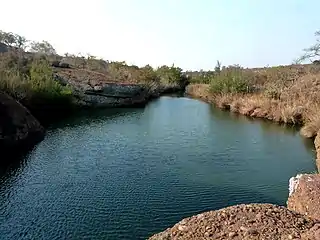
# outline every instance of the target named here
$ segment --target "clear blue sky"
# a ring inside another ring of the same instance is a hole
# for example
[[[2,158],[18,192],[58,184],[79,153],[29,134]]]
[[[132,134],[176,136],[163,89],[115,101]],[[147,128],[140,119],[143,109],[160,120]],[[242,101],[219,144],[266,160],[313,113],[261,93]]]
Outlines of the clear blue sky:
[[[259,67],[268,65],[289,64],[301,54],[301,50],[315,42],[314,32],[320,29],[320,1],[314,0],[303,1],[293,0],[190,0],[83,0],[57,0],[53,1],[33,0],[11,0],[1,2],[0,29],[15,32],[34,40],[48,40],[61,54],[66,52],[75,53],[89,53],[109,60],[126,61],[131,64],[144,65],[149,63],[153,66],[172,63],[185,69],[209,69],[214,67],[216,60],[220,60],[225,65],[237,63],[245,67]]]

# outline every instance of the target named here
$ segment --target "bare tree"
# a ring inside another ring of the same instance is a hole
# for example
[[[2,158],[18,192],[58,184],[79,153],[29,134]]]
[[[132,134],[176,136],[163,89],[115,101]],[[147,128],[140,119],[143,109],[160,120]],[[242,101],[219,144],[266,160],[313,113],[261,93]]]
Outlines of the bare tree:
[[[46,41],[38,42],[33,41],[30,45],[30,51],[32,52],[39,53],[47,55],[54,55],[56,54],[56,50],[54,48],[50,43]]]
[[[320,58],[320,31],[316,31],[318,32],[315,32],[316,39],[316,43],[311,46],[308,48],[303,49],[304,53],[302,56],[295,60],[295,63],[300,63],[305,61],[308,60],[312,62],[318,62],[318,61]]]
[[[15,47],[15,48],[24,50],[27,46],[28,40],[24,37],[20,35],[9,32],[5,32],[0,30],[0,42],[5,44],[6,45],[10,47]]]
[[[13,33],[9,32],[5,32],[0,30],[0,42],[6,44],[8,46],[14,46],[16,41],[15,36]]]
[[[14,34],[15,40],[15,47],[16,47],[20,49],[25,50],[25,49],[27,46],[28,40],[24,37],[20,35],[16,34]]]

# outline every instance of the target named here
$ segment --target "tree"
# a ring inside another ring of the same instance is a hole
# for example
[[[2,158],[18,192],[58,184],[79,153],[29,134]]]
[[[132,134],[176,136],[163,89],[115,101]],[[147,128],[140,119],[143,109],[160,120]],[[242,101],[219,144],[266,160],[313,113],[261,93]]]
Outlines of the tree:
[[[310,60],[312,63],[314,60],[318,60],[320,57],[320,31],[316,31],[318,32],[315,32],[316,39],[316,43],[311,46],[308,48],[303,49],[304,53],[305,52],[302,56],[295,60],[295,63],[299,63],[303,62],[307,60]]]
[[[9,32],[5,32],[0,30],[0,42],[5,44],[6,45],[10,47],[13,47],[24,50],[26,48],[28,40],[24,37],[20,35]]]
[[[15,47],[19,48],[20,49],[25,50],[25,49],[27,46],[28,40],[24,37],[20,35],[16,34],[14,34],[15,42]]]
[[[47,55],[55,55],[56,53],[56,51],[50,43],[46,41],[38,42],[33,41],[30,45],[30,51],[32,52],[39,53]]]
[[[218,76],[220,74],[221,70],[221,63],[218,59],[217,62],[217,63],[214,69],[214,71]]]
[[[9,46],[14,46],[16,40],[14,34],[10,32],[5,32],[0,30],[0,42],[5,44]]]

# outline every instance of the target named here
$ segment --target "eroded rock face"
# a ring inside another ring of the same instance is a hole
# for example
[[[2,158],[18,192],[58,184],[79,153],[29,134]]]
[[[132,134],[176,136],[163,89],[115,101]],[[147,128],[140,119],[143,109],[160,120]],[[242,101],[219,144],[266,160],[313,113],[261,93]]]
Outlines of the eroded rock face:
[[[272,240],[283,239],[302,239],[315,240],[320,238],[320,225],[316,221],[297,213],[291,211],[286,208],[270,204],[253,204],[245,205],[244,204],[225,208],[220,210],[202,213],[192,217],[184,219],[172,227],[148,239],[153,240],[160,240],[181,239],[186,240],[191,239],[195,239],[199,240],[204,239],[253,239],[268,239]]]
[[[43,139],[44,135],[44,128],[40,124],[31,114],[28,110],[19,103],[9,96],[3,93],[0,93],[0,151],[16,151],[21,147],[31,146]]]
[[[291,183],[290,195],[287,204],[289,209],[300,213],[304,215],[320,221],[320,174],[304,174],[290,179]]]
[[[146,86],[139,84],[132,84],[110,83],[112,82],[104,83],[99,83],[94,85],[88,80],[79,81],[76,79],[66,78],[56,74],[55,76],[55,80],[64,86],[69,85],[73,89],[74,101],[75,105],[82,107],[124,107],[136,105],[141,105],[147,103],[148,99],[152,97],[156,97],[163,90],[159,88],[153,89],[147,88]]]

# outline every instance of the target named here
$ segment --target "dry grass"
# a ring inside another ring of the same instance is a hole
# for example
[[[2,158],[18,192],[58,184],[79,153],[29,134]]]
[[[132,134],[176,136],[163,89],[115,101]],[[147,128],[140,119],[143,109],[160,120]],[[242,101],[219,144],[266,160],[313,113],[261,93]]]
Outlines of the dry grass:
[[[308,138],[315,137],[320,128],[320,70],[309,65],[302,67],[300,65],[296,66],[273,68],[256,71],[255,84],[260,90],[254,93],[242,94],[236,94],[226,93],[214,94],[209,91],[209,85],[205,84],[193,84],[187,87],[187,92],[191,95],[201,98],[221,108],[230,109],[231,111],[240,113],[247,116],[265,118],[277,122],[304,126],[301,129],[301,135]],[[277,92],[277,94],[270,94],[270,88]]]
[[[309,138],[315,137],[320,129],[320,106],[318,103],[314,105],[309,107],[306,111],[305,114],[305,123],[300,132],[302,136]]]

